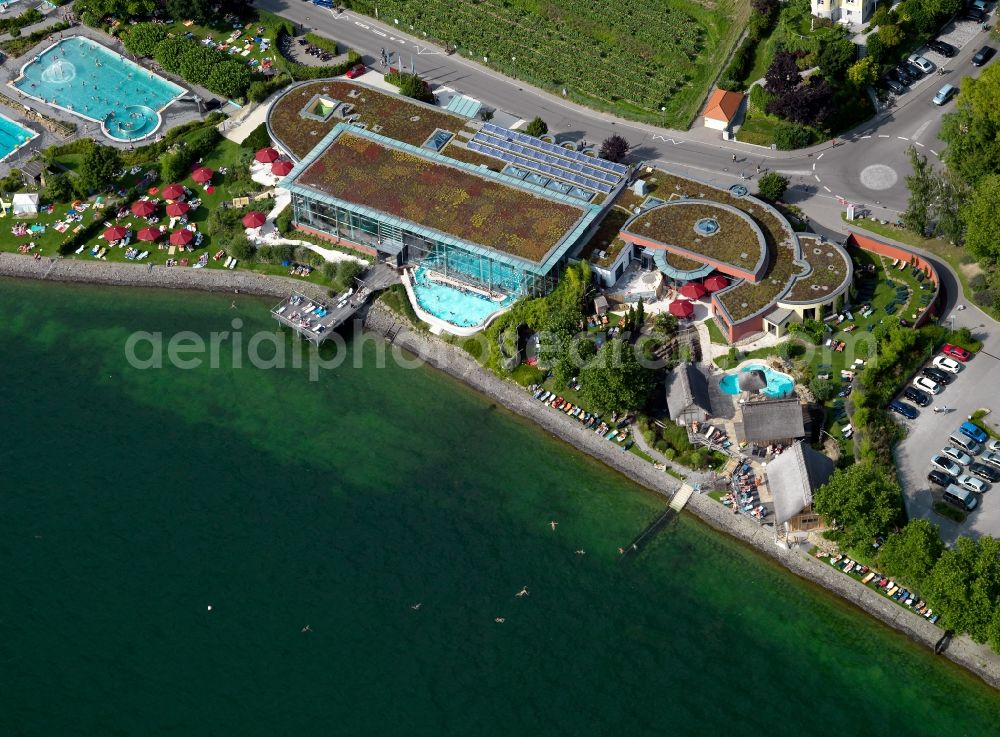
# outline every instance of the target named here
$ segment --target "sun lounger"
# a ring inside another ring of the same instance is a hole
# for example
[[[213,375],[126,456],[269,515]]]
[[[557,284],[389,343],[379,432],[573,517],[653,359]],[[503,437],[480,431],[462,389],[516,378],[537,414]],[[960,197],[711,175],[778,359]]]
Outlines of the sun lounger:
[[[234,258],[230,264],[228,268],[231,270],[235,268],[238,262],[238,260]]]

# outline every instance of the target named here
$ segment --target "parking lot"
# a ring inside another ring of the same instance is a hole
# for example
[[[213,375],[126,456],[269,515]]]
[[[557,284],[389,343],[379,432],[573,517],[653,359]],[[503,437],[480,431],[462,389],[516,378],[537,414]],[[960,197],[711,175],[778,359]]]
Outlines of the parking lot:
[[[985,329],[993,322],[973,307],[951,313],[955,327],[969,327],[976,338],[983,341],[983,349],[971,359],[949,385],[925,408],[920,408],[920,415],[912,421],[896,416],[907,427],[907,436],[896,449],[897,464],[908,514],[911,518],[924,517],[939,525],[943,539],[950,544],[960,535],[975,537],[983,535],[1000,536],[1000,483],[991,485],[991,489],[979,496],[980,504],[971,512],[963,523],[957,523],[934,512],[933,503],[941,500],[941,490],[927,481],[931,458],[950,443],[947,437],[978,409],[988,409],[991,413],[983,419],[991,429],[1000,430],[1000,333],[986,334]],[[934,406],[950,408],[948,413],[936,414],[931,410]]]

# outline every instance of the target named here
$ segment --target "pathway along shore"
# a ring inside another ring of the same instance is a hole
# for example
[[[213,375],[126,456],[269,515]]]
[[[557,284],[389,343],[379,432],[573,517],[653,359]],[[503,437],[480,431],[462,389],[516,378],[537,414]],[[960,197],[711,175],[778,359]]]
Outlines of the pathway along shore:
[[[418,331],[378,301],[368,311],[365,327],[381,336],[393,331],[393,344],[417,356],[568,443],[647,488],[669,497],[680,487],[676,479],[580,426],[578,422],[537,402],[523,388],[481,367],[468,353],[428,333]],[[80,283],[233,292],[263,296],[285,297],[291,290],[322,299],[327,291],[317,285],[285,277],[215,269],[173,268],[69,259],[35,259],[17,254],[0,253],[0,276]],[[775,545],[772,528],[761,526],[707,496],[695,494],[685,508],[717,530],[741,540],[786,567],[790,571],[833,592],[873,616],[933,650],[944,631],[822,561],[795,550],[786,550]],[[964,635],[953,638],[944,655],[1000,690],[1000,655]],[[821,631],[822,623],[817,621],[817,631]]]

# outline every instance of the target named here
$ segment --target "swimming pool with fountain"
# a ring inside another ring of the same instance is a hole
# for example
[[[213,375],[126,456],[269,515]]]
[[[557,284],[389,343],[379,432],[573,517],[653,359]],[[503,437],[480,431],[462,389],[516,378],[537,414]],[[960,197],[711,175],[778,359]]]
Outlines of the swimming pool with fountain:
[[[161,124],[160,112],[185,93],[185,89],[143,68],[91,39],[79,36],[58,41],[22,67],[20,76],[10,84],[26,95],[59,108],[84,119],[100,123],[103,133],[110,138],[120,141],[135,141],[148,137],[157,131]]]

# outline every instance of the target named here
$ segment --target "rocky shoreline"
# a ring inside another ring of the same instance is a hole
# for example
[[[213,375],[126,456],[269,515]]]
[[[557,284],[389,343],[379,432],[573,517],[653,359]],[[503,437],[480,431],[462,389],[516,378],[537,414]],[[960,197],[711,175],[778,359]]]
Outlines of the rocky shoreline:
[[[137,264],[75,259],[44,257],[38,260],[18,254],[0,253],[0,276],[64,282],[102,284],[115,286],[146,287],[242,293],[263,296],[286,297],[290,292],[297,291],[311,298],[324,298],[328,293],[323,287],[289,277],[265,275],[243,270],[197,269],[147,264]]]
[[[419,356],[431,365],[462,381],[491,399],[647,488],[669,497],[679,488],[680,482],[638,457],[582,428],[578,422],[535,401],[523,388],[484,369],[466,352],[430,334],[414,330],[408,322],[377,301],[367,313],[366,328],[381,335],[392,335],[392,344]],[[807,579],[838,595],[877,619],[933,650],[944,633],[942,629],[826,563],[795,548],[787,549],[775,543],[773,528],[762,526],[705,495],[694,494],[684,508],[715,529],[742,541],[802,578]],[[987,646],[975,643],[967,636],[953,638],[943,655],[1000,690],[1000,656]]]
[[[428,333],[418,331],[378,301],[368,310],[364,327],[381,336],[391,335],[391,345],[408,351],[552,434],[647,488],[669,498],[681,486],[679,481],[634,455],[582,428],[579,423],[534,401],[524,389],[484,369],[466,352]],[[294,290],[313,298],[325,298],[326,290],[314,284],[280,276],[268,276],[245,271],[179,268],[70,259],[34,259],[15,254],[0,253],[0,277],[26,278],[51,281],[154,288],[187,289],[282,297]],[[944,631],[833,567],[794,548],[790,550],[776,545],[771,527],[763,527],[706,496],[694,494],[685,508],[714,529],[743,541],[797,575],[818,584],[932,650]],[[966,636],[954,637],[943,655],[996,688],[1000,688],[1000,656],[985,645],[979,645]]]

